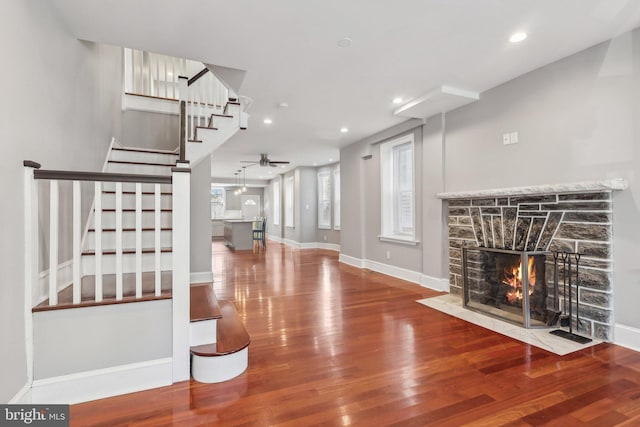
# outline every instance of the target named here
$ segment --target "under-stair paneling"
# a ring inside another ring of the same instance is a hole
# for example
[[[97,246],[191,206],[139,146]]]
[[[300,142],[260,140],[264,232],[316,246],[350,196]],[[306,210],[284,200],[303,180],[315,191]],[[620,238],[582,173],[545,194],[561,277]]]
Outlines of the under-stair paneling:
[[[212,271],[211,234],[211,157],[209,154],[205,159],[193,167],[190,174],[191,182],[191,222],[190,235],[191,255],[190,268],[192,273],[203,273]]]
[[[172,320],[171,313],[171,300],[108,305],[104,306],[39,312],[33,314],[34,340],[34,379],[38,380],[170,357],[172,356],[171,337]]]
[[[174,150],[177,146],[177,136],[179,132],[179,117],[176,115],[156,113],[144,111],[127,110],[122,113],[122,145],[129,147],[149,148],[167,150]]]

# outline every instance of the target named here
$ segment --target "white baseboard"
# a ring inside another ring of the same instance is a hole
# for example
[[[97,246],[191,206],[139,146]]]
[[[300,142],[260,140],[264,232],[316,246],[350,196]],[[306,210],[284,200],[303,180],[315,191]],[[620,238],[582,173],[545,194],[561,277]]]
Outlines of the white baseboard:
[[[267,239],[278,243],[283,243],[283,239],[281,237],[272,235],[267,235]]]
[[[56,377],[39,380],[34,380],[30,390],[24,394],[18,403],[29,404],[73,404],[135,392],[164,386],[172,384],[172,357],[154,360]]]
[[[191,272],[190,275],[190,283],[204,283],[213,282],[213,273],[212,271],[210,272]]]
[[[17,404],[22,401],[22,400],[25,396],[30,390],[32,385],[28,382],[15,394],[13,398],[11,398],[8,402],[8,404]]]
[[[640,351],[640,329],[624,325],[618,324],[614,324],[614,337],[613,342],[617,345],[621,346],[626,347],[635,351]]]
[[[49,298],[49,282],[50,270],[46,270],[39,273],[38,280],[38,289],[33,292],[32,297],[33,306],[37,305]],[[59,264],[57,268],[57,285],[58,291],[60,291],[68,286],[72,284],[73,276],[73,260],[68,260]]]
[[[332,244],[323,242],[305,242],[303,243],[288,239],[285,239],[277,237],[269,237],[270,240],[290,246],[299,249],[325,249],[340,252],[340,245],[336,244]]]
[[[339,262],[346,263],[344,264],[350,265],[357,268],[362,268],[360,269],[366,268],[366,261],[361,259],[360,259],[340,253],[339,258]]]
[[[433,290],[445,292],[450,292],[450,284],[448,278],[438,278],[426,275],[423,274],[421,278],[421,284],[422,286]]]
[[[427,288],[439,291],[449,292],[449,283],[448,279],[437,278],[425,275],[419,272],[370,260],[360,259],[343,254],[339,254],[339,262],[341,262],[359,268],[365,268],[393,277],[415,283]]]

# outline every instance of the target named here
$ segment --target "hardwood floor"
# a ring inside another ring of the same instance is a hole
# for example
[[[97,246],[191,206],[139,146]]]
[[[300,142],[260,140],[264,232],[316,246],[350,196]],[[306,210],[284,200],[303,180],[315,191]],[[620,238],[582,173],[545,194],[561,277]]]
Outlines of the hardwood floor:
[[[317,250],[295,250],[269,241],[266,253],[231,252],[216,241],[213,257],[216,297],[234,301],[251,337],[248,370],[238,378],[222,384],[179,383],[168,387],[77,405],[71,407],[71,424],[75,426],[101,425],[164,426],[305,426],[309,425],[416,426],[635,426],[640,425],[640,353],[606,343],[562,358],[415,303],[419,299],[439,294],[416,285],[338,263],[336,252]]]

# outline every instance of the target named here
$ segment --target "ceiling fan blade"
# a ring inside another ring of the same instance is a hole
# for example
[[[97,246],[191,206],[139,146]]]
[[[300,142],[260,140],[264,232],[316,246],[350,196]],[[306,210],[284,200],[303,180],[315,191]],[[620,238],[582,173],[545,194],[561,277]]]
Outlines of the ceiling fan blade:
[[[288,164],[291,162],[287,161],[271,161],[268,163],[273,164]]]
[[[250,161],[240,161],[240,163],[249,163],[255,164],[259,163],[254,160]]]

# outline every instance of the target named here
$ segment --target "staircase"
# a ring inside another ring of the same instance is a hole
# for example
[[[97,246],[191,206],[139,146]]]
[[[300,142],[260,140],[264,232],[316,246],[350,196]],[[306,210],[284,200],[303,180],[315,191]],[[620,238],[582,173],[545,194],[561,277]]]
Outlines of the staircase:
[[[180,147],[174,151],[125,147],[112,140],[102,173],[42,170],[37,163],[25,160],[25,296],[27,315],[27,360],[31,389],[24,403],[72,403],[166,385],[192,377],[200,382],[222,382],[240,374],[247,369],[249,337],[232,303],[216,300],[211,283],[189,285],[190,166],[206,158],[237,131],[246,128],[248,117],[237,97],[223,106],[193,101],[188,79],[180,78],[182,126]],[[82,217],[88,193],[93,200],[86,221]],[[66,241],[72,246],[71,259],[60,263],[61,254],[67,258]],[[54,343],[47,338],[52,335],[60,336]],[[43,193],[48,207],[38,200]]]

